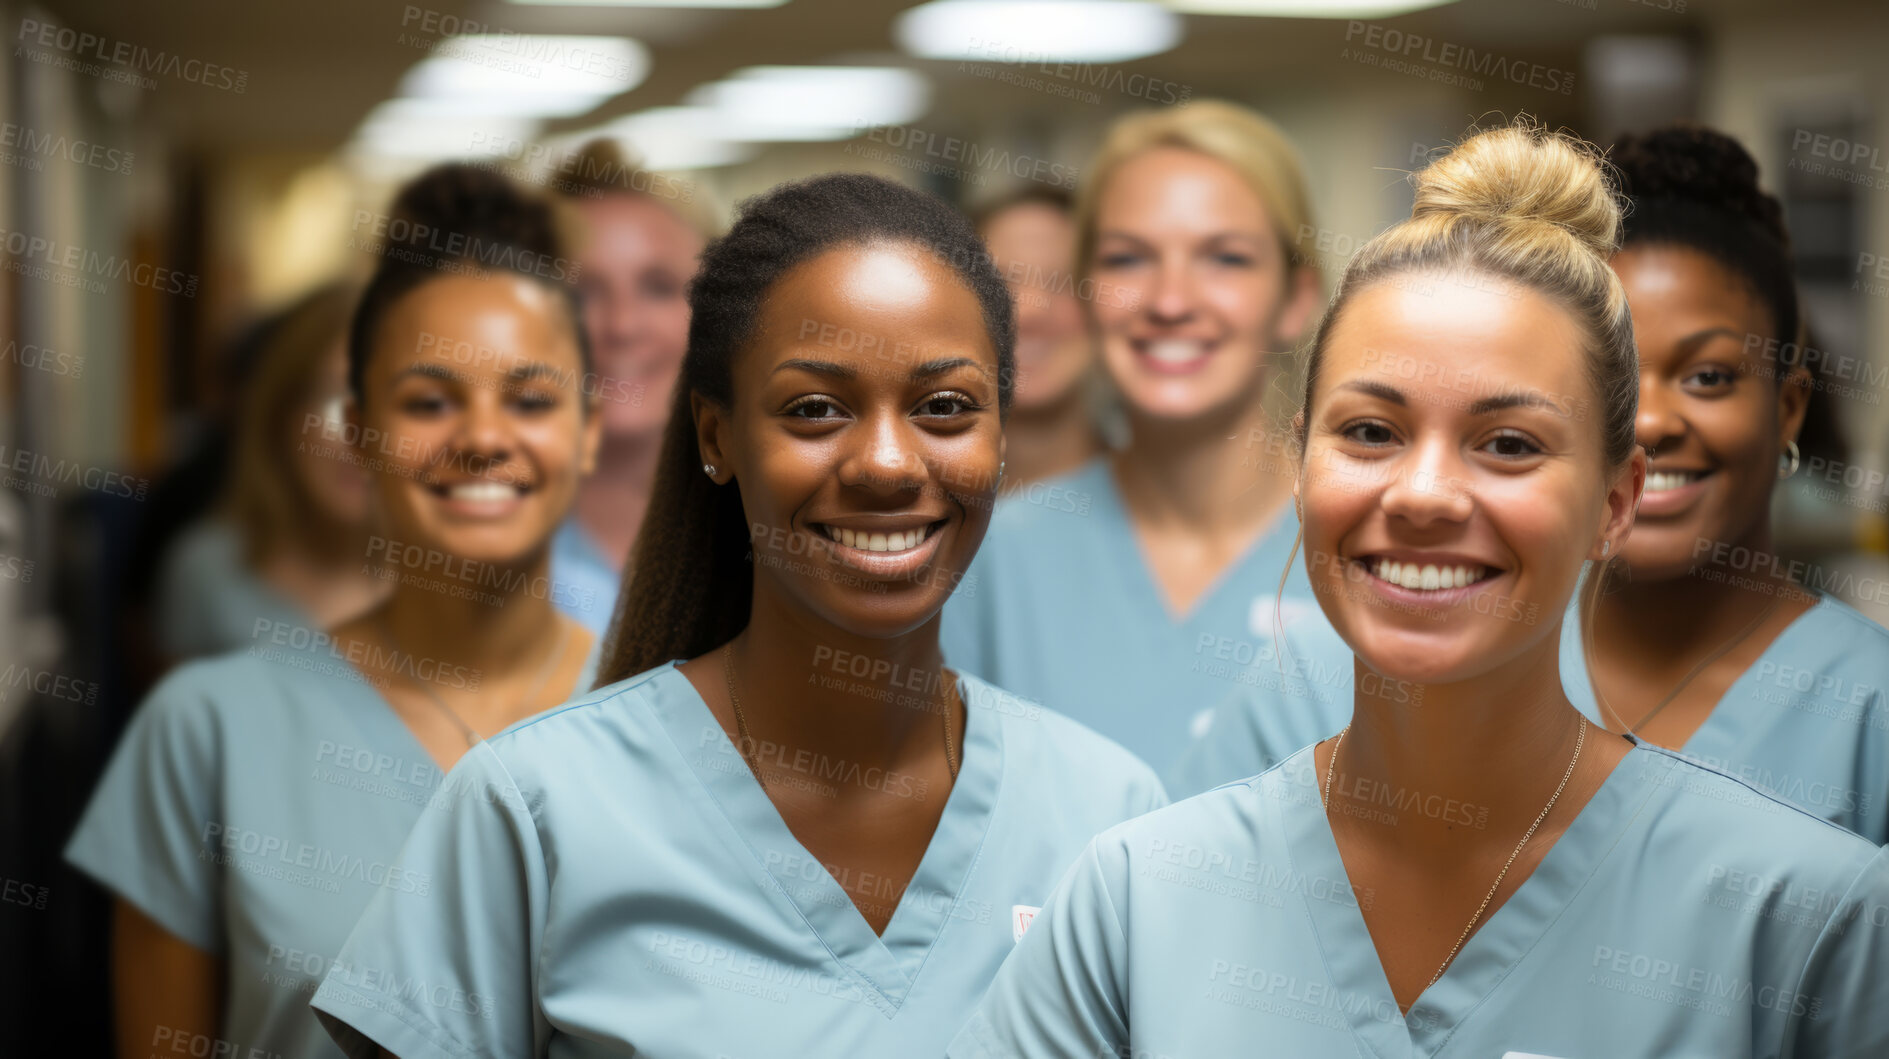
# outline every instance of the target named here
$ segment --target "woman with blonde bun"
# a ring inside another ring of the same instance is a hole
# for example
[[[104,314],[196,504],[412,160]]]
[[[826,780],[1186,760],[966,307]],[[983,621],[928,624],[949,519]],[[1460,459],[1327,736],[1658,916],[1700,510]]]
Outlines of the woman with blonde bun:
[[[1076,205],[1075,285],[1099,342],[1100,358],[1131,437],[1127,445],[1066,474],[1018,488],[999,509],[970,578],[945,611],[944,644],[952,663],[1070,715],[1121,743],[1158,769],[1169,769],[1207,708],[1243,687],[1266,684],[1309,699],[1347,700],[1351,666],[1342,648],[1282,658],[1274,647],[1276,630],[1323,622],[1304,579],[1288,561],[1298,529],[1290,497],[1293,467],[1288,436],[1265,399],[1279,384],[1277,355],[1295,346],[1318,311],[1318,273],[1297,249],[1312,221],[1306,182],[1293,146],[1270,121],[1232,103],[1204,101],[1131,114],[1114,124],[1088,173]],[[1307,730],[1295,748],[1331,732]]]
[[[1609,265],[1621,209],[1590,149],[1573,139],[1520,124],[1479,133],[1417,175],[1413,215],[1367,243],[1352,259],[1308,353],[1297,486],[1307,550],[1337,557],[1310,575],[1320,606],[1357,657],[1352,721],[1343,730],[1244,783],[1231,784],[1103,832],[1076,862],[951,1048],[950,1056],[1219,1055],[1253,1052],[1298,1056],[1856,1056],[1889,1054],[1889,853],[1727,775],[1592,724],[1567,701],[1558,672],[1561,618],[1587,564],[1613,561],[1629,535],[1647,464],[1633,437],[1639,374],[1625,292]],[[1367,673],[1406,682],[1424,691],[1419,708],[1375,694]],[[1401,573],[1412,564],[1453,571],[1450,583],[1409,587]]]

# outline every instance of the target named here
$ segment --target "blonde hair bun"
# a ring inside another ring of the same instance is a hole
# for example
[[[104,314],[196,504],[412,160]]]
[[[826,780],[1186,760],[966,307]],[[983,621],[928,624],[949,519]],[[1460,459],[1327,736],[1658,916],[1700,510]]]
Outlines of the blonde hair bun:
[[[1449,221],[1451,217],[1511,229],[1547,224],[1563,230],[1603,258],[1611,255],[1619,243],[1622,213],[1619,198],[1609,182],[1599,150],[1580,140],[1526,122],[1476,132],[1450,151],[1411,176],[1416,192],[1411,218]]]

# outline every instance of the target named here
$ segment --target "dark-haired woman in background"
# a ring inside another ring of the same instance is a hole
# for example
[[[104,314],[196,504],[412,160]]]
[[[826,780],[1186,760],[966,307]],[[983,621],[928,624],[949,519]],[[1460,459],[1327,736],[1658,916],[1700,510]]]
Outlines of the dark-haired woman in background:
[[[573,291],[539,265],[559,257],[548,206],[482,170],[447,165],[403,188],[392,214],[414,229],[451,234],[465,254],[434,256],[433,246],[390,243],[356,310],[347,356],[353,403],[344,432],[309,431],[307,445],[373,469],[384,539],[361,558],[393,585],[384,603],[330,631],[276,619],[256,622],[247,651],[184,665],[156,688],[134,718],[66,854],[115,893],[114,972],[119,1054],[129,1057],[168,1051],[308,1057],[338,1054],[307,1008],[308,998],[370,896],[382,889],[431,894],[444,881],[398,864],[399,845],[455,760],[486,734],[587,687],[591,635],[554,611],[547,592],[550,542],[597,447],[597,423],[579,388],[588,365]]]
[[[974,223],[1011,291],[1016,309],[1016,376],[1012,406],[1005,426],[1007,473],[1007,492],[1023,484],[1072,472],[1106,449],[1097,421],[1096,351],[1077,291],[1074,263],[1076,237],[1071,196],[1059,189],[1039,184],[992,202],[974,214]]]
[[[445,1056],[706,1055],[937,1056],[1068,863],[1094,832],[1165,802],[1155,777],[1121,748],[1038,706],[941,666],[938,614],[983,537],[1001,470],[1013,327],[1008,295],[966,220],[938,199],[870,176],[836,175],[784,186],[748,204],[729,234],[709,247],[691,291],[691,342],[635,567],[602,676],[615,683],[481,745],[447,780],[448,788],[484,793],[422,818],[400,859],[438,884],[427,896],[390,888],[375,898],[313,1003],[353,1055]]]
[[[1573,614],[1564,625],[1563,676],[1571,700],[1596,722],[1684,752],[1880,843],[1889,842],[1889,632],[1836,599],[1793,584],[1774,552],[1770,520],[1773,487],[1794,470],[1813,379],[1801,360],[1803,326],[1780,204],[1759,188],[1756,162],[1734,141],[1711,130],[1680,127],[1623,140],[1613,153],[1631,200],[1622,249],[1613,260],[1630,302],[1641,365],[1637,440],[1650,452],[1649,478],[1619,573],[1599,582],[1590,621]]]

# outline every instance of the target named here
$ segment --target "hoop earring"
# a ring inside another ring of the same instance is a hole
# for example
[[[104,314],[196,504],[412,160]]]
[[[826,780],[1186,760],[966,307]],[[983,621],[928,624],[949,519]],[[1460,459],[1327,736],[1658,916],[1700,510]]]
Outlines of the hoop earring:
[[[1780,455],[1780,466],[1778,475],[1780,479],[1790,478],[1800,467],[1800,453],[1795,440],[1787,441],[1787,451]],[[1788,466],[1784,465],[1788,460]]]
[[[1610,557],[1611,545],[1611,541],[1603,541],[1603,550],[1602,548],[1603,559]]]

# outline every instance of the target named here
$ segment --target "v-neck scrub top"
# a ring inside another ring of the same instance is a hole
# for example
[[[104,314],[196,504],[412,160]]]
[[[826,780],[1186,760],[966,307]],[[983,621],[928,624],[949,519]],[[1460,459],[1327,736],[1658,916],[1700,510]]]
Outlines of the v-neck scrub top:
[[[1095,833],[1166,802],[1152,772],[1116,745],[1047,710],[966,675],[958,678],[967,716],[960,770],[915,875],[903,892],[862,877],[848,881],[897,905],[882,936],[875,934],[832,872],[801,846],[689,680],[671,662],[511,728],[467,754],[446,786],[484,794],[460,800],[469,810],[425,814],[398,860],[405,868],[440,880],[427,894],[385,890],[371,903],[312,1003],[350,1055],[371,1056],[377,1043],[405,1059],[439,1056],[916,1056],[940,1054],[1065,869]],[[928,796],[911,777],[883,776],[817,755],[768,754],[770,782],[861,783],[902,798]]]
[[[1213,1057],[1234,1055],[1416,1057],[1856,1057],[1889,1055],[1889,853],[1738,781],[1642,743],[1629,752],[1532,873],[1472,934],[1441,977],[1400,1014],[1362,916],[1375,894],[1351,885],[1323,809],[1309,748],[1248,782],[1228,785],[1113,829],[1098,837],[1071,870],[949,1050],[950,1057]]]
[[[191,1047],[219,1045],[229,1054],[303,1059],[340,1054],[307,1009],[307,1002],[371,896],[384,890],[424,894],[443,884],[431,869],[409,871],[396,857],[409,830],[429,802],[453,809],[442,770],[359,668],[297,626],[259,633],[251,650],[185,664],[163,679],[135,713],[66,851],[66,858],[181,941],[217,957],[227,970],[220,1041],[182,1042]],[[416,672],[451,688],[477,677],[440,666]]]
[[[983,546],[944,610],[942,639],[949,663],[1055,709],[1120,743],[1159,771],[1171,768],[1206,711],[1243,684],[1278,680],[1273,654],[1275,615],[1285,629],[1300,623],[1328,624],[1311,591],[1302,554],[1288,562],[1298,529],[1292,504],[1284,503],[1276,522],[1197,599],[1186,616],[1175,618],[1150,569],[1105,456],[1063,477],[1026,484],[1000,502]],[[1312,661],[1351,668],[1348,651],[1343,658]]]
[[[1889,842],[1889,689],[1889,630],[1827,594],[1786,628],[1736,680],[1680,750],[1681,754],[1749,782],[1880,845]],[[1563,624],[1561,659],[1562,681],[1570,702],[1598,724],[1602,719],[1584,654],[1577,607],[1571,607]],[[1637,721],[1653,704],[1615,705],[1628,721]]]

